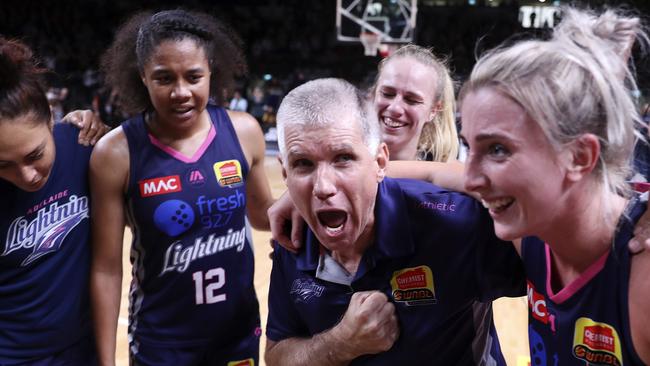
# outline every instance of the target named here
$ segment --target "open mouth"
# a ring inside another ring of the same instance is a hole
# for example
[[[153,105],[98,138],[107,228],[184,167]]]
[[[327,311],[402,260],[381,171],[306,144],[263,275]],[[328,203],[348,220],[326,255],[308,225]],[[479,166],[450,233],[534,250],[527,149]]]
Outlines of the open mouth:
[[[183,115],[191,111],[193,109],[190,105],[190,107],[182,107],[172,108],[172,112],[175,114]]]
[[[399,128],[403,127],[407,125],[407,123],[398,121],[393,119],[389,117],[383,117],[382,119],[382,123],[386,126],[390,128]]]
[[[325,227],[326,231],[331,234],[337,234],[341,232],[347,221],[347,212],[340,210],[328,210],[326,211],[322,211],[317,213],[318,219],[321,225]]]
[[[515,198],[500,198],[502,199],[489,200],[481,199],[481,202],[485,208],[486,208],[492,213],[496,214],[504,211],[508,208],[515,202]]]

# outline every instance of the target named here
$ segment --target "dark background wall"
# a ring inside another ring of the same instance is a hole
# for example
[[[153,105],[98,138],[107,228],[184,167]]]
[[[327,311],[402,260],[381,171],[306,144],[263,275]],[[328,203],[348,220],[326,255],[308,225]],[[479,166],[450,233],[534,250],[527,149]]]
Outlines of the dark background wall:
[[[341,43],[336,40],[335,23],[335,0],[278,0],[262,1],[248,0],[232,1],[210,0],[161,1],[99,0],[62,0],[38,1],[0,0],[0,34],[20,38],[29,43],[55,72],[51,79],[52,84],[70,87],[68,106],[77,108],[90,106],[93,96],[101,86],[101,76],[96,73],[98,57],[110,41],[115,28],[130,14],[143,9],[157,10],[181,6],[209,12],[231,25],[243,37],[251,74],[240,82],[244,91],[259,83],[274,83],[285,91],[305,79],[326,76],[342,77],[355,82],[368,84],[372,79],[379,57],[364,57],[362,45]],[[512,35],[523,31],[518,22],[519,1],[503,0],[499,7],[485,6],[486,0],[478,0],[476,6],[466,5],[466,1],[456,1],[465,5],[431,6],[436,1],[419,1],[415,43],[434,47],[437,53],[448,55],[456,78],[461,81],[471,69],[476,54],[498,44]],[[647,75],[648,63],[637,63],[642,90],[650,89],[650,80]],[[625,1],[644,16],[650,13],[650,0]],[[619,1],[588,1],[595,7],[623,3]],[[545,32],[538,30],[531,33],[539,36]]]

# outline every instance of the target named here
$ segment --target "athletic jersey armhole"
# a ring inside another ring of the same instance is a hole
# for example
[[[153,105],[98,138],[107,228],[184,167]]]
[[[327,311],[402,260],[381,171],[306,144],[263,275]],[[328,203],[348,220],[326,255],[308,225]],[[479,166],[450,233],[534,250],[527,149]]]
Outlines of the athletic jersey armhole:
[[[135,193],[132,188],[137,186],[137,182],[135,181],[137,174],[137,158],[136,143],[138,140],[142,140],[143,135],[148,134],[144,126],[144,114],[138,114],[138,115],[124,122],[121,126],[127,141],[127,143],[129,154],[129,175],[127,187],[125,194],[128,197]]]

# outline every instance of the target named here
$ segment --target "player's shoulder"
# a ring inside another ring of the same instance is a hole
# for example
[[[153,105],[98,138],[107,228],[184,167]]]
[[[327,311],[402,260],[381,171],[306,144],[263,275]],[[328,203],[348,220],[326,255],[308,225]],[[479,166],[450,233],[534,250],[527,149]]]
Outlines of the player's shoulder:
[[[129,162],[129,151],[128,142],[122,126],[120,126],[107,133],[97,143],[93,151],[91,158],[91,166],[104,167],[110,167],[112,168],[105,171],[124,171],[128,170]]]
[[[246,155],[250,158],[252,156],[258,159],[262,159],[265,152],[265,142],[263,133],[259,124],[255,118],[246,112],[227,110],[226,112],[232,122],[233,127],[240,144]]]
[[[437,207],[437,203],[445,203],[452,205],[456,208],[477,213],[483,210],[479,202],[473,198],[461,192],[451,190],[420,180],[406,179],[386,178],[384,183],[390,195],[400,194],[408,201],[416,201],[421,203],[417,206]]]
[[[226,112],[238,134],[243,133],[253,133],[261,131],[259,124],[255,118],[247,112],[228,110]]]
[[[79,128],[72,124],[68,123],[63,123],[59,122],[54,124],[52,132],[55,140],[57,144],[59,143],[66,144],[63,146],[73,148],[77,145],[81,147],[85,147],[85,146],[78,144]]]
[[[66,123],[56,123],[54,126],[52,131],[57,151],[57,160],[61,159],[70,163],[82,161],[84,162],[79,164],[87,165],[87,162],[93,149],[93,146],[85,146],[79,143],[78,139],[79,133],[79,128],[72,124]]]
[[[385,182],[396,189],[399,189],[408,194],[434,194],[456,196],[472,199],[471,197],[463,193],[447,189],[436,185],[426,181],[406,178],[394,178],[386,177]]]
[[[114,154],[126,149],[126,153],[128,154],[128,144],[127,137],[124,130],[123,126],[118,126],[118,127],[110,131],[101,138],[97,143],[95,149],[95,153],[108,154]]]

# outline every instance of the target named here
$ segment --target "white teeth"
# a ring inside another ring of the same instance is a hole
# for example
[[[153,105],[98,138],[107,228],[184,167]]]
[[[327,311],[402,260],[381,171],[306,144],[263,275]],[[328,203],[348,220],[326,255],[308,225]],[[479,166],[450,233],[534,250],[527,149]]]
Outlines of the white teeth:
[[[384,117],[383,119],[383,123],[389,127],[396,128],[402,127],[406,125],[406,123],[401,122],[393,120],[393,119],[388,117]]]
[[[343,224],[340,225],[336,227],[333,227],[325,226],[326,231],[330,233],[331,234],[336,234],[342,231],[343,229]]]
[[[486,208],[493,211],[498,211],[503,209],[512,203],[515,200],[512,198],[504,198],[500,199],[489,201],[489,202],[481,198],[481,202],[485,208]]]
[[[191,108],[184,108],[182,109],[173,109],[173,112],[176,113],[185,113],[191,110]]]

